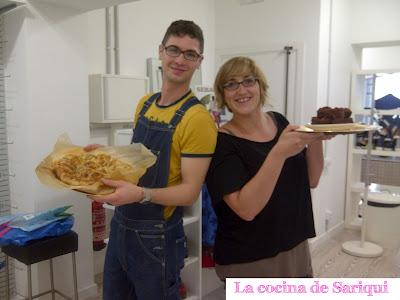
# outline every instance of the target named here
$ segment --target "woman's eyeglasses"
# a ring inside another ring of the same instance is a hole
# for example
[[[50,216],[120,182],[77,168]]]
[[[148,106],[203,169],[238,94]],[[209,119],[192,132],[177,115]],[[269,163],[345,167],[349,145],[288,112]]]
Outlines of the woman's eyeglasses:
[[[247,78],[246,78],[240,82],[234,81],[229,81],[222,86],[224,89],[234,91],[232,90],[237,90],[241,84],[245,87],[253,87],[256,83],[258,80],[257,78],[253,77],[249,77]]]
[[[187,60],[192,61],[197,61],[202,55],[193,50],[189,50],[183,51],[179,48],[177,46],[171,45],[169,46],[163,46],[166,53],[168,55],[172,57],[177,57],[182,53],[184,58]]]

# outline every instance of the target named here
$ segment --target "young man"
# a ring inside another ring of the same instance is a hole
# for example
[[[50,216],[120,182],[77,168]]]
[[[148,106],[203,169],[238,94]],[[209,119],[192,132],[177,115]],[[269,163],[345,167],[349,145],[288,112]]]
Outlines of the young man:
[[[137,185],[122,181],[102,180],[105,184],[117,188],[111,195],[90,197],[96,201],[109,203],[117,207],[111,224],[111,229],[104,270],[103,291],[103,299],[171,300],[180,299],[179,294],[180,269],[183,267],[185,254],[185,239],[182,222],[182,206],[188,206],[196,201],[207,171],[216,143],[216,128],[210,115],[190,90],[190,83],[193,73],[200,65],[203,58],[204,41],[202,31],[193,21],[178,20],[170,25],[159,48],[159,57],[162,62],[163,78],[161,92],[143,97],[139,103],[135,113],[133,142],[143,144],[158,156],[155,165],[148,169]],[[87,150],[95,148],[88,145]]]

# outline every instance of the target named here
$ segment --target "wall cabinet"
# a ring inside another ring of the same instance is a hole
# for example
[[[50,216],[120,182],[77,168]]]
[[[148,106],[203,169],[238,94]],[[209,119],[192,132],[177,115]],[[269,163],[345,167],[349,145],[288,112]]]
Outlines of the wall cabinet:
[[[90,114],[90,122],[95,123],[131,123],[134,117],[136,107],[141,97],[149,92],[149,80],[147,77],[114,75],[106,74],[93,74],[89,76],[89,92]]]

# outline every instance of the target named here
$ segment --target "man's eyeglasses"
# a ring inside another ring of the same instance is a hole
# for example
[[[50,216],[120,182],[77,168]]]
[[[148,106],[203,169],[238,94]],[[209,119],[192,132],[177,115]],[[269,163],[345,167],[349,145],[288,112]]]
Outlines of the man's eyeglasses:
[[[183,53],[183,57],[187,60],[192,61],[197,61],[202,55],[193,50],[189,50],[183,51],[179,48],[177,46],[171,45],[169,46],[163,46],[165,51],[166,51],[166,54],[172,57],[177,57],[182,53]]]
[[[229,81],[223,85],[223,87],[224,89],[234,91],[232,90],[237,90],[241,84],[245,87],[253,87],[256,83],[258,80],[257,78],[253,77],[250,77],[246,78],[240,82],[234,81]]]

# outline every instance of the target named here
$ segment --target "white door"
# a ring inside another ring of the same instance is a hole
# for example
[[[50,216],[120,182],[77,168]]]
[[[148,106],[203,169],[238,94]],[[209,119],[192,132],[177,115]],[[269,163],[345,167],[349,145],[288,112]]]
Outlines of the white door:
[[[299,87],[300,71],[300,67],[298,58],[300,49],[294,46],[288,57],[288,65],[287,62],[287,51],[284,49],[285,45],[277,45],[277,46],[253,48],[247,49],[229,49],[217,50],[217,72],[219,67],[226,61],[231,58],[237,56],[246,56],[252,58],[263,71],[266,77],[269,86],[267,98],[268,105],[264,107],[264,110],[271,110],[279,112],[284,115],[292,122],[300,119],[296,115],[296,103],[300,103],[301,99],[295,96],[301,94],[295,89]],[[286,88],[286,81],[288,85]]]

